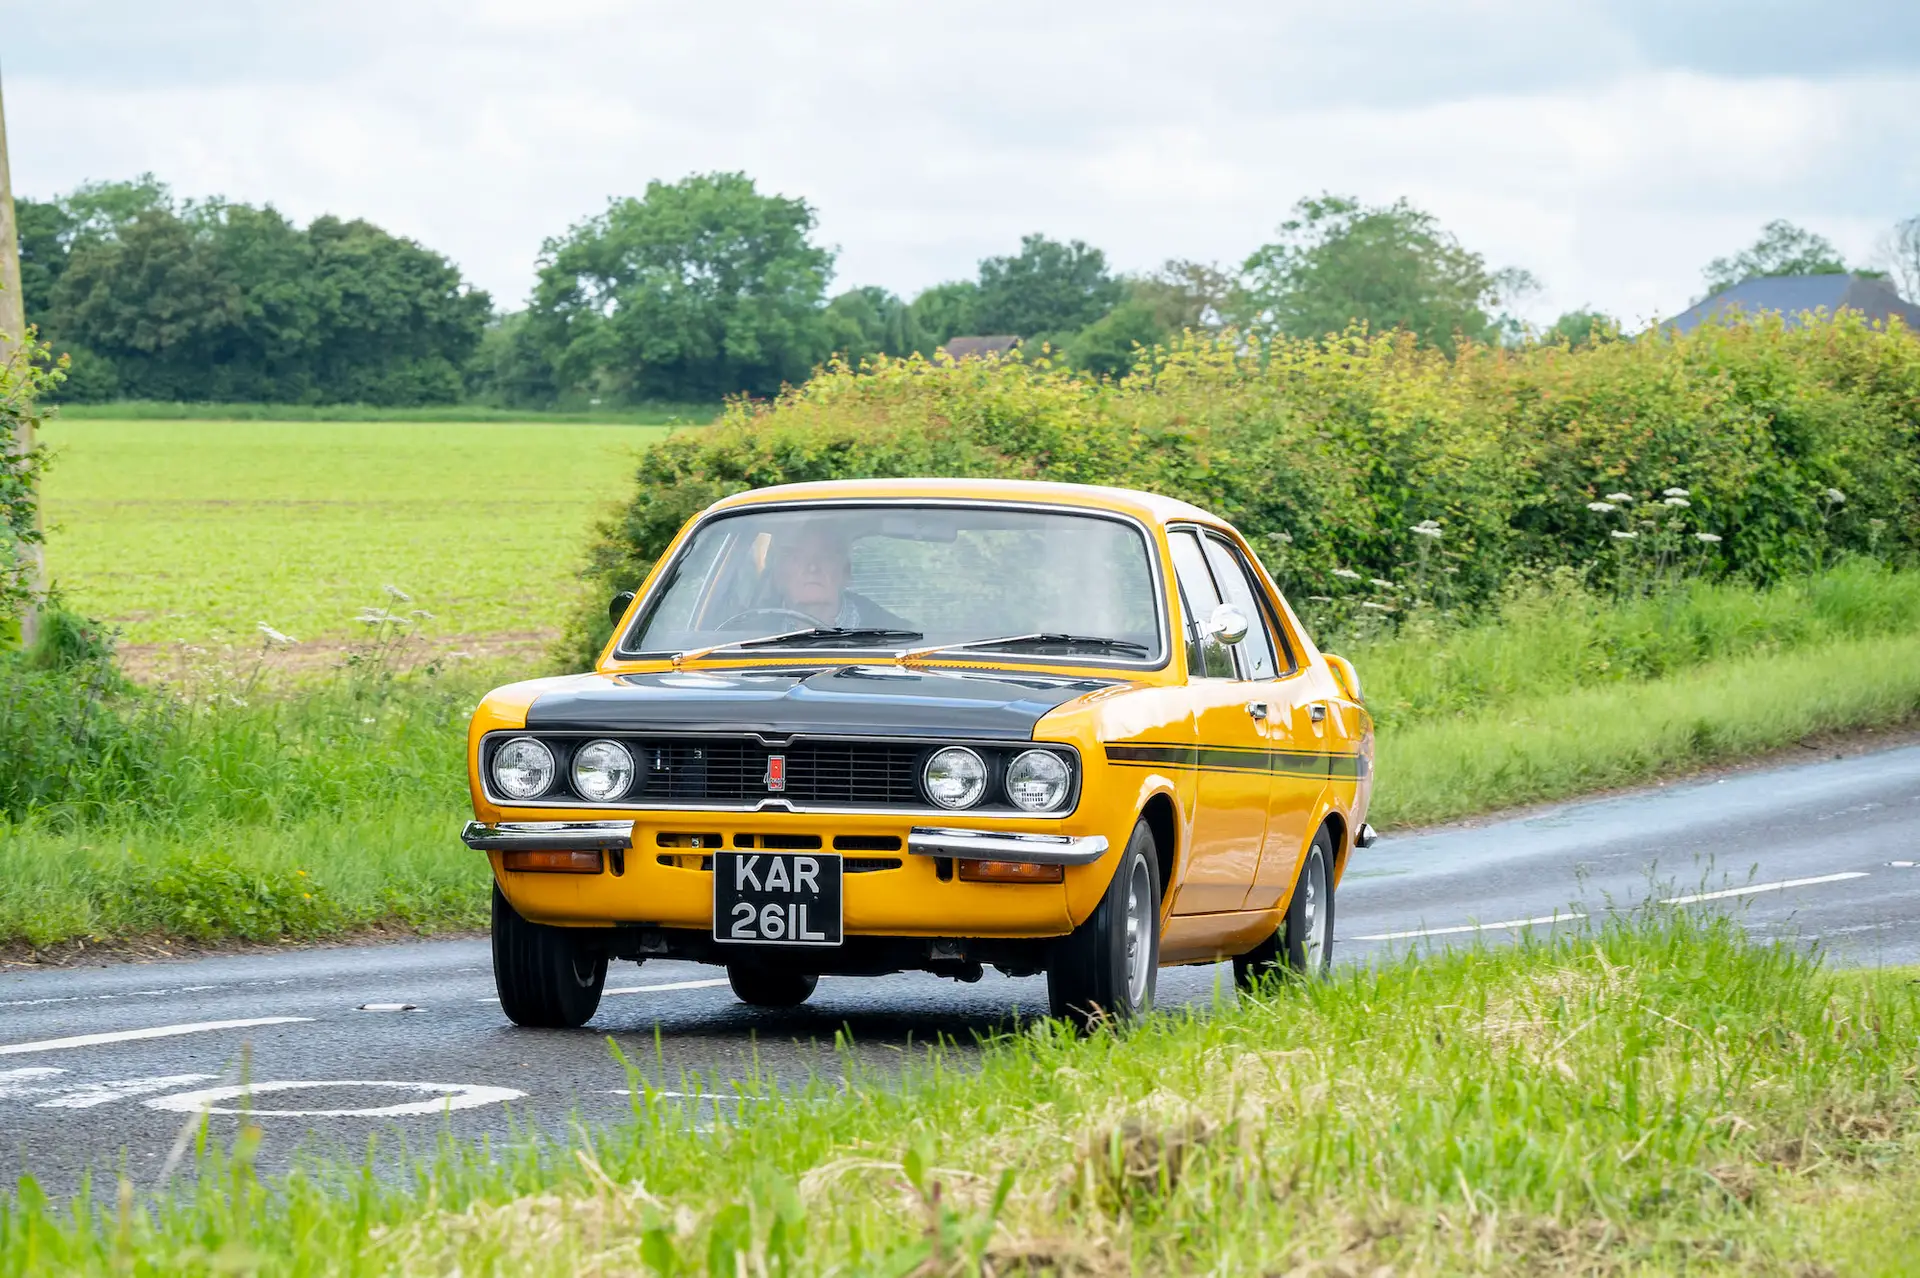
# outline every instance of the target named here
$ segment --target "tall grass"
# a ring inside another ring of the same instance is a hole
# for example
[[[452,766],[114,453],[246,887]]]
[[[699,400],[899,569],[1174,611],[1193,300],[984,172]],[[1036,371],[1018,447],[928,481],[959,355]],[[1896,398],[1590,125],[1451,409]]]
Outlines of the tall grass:
[[[1732,923],[1667,914],[1499,951],[1464,951],[1347,972],[1328,985],[1275,987],[1226,1009],[1157,1016],[1127,1032],[1077,1040],[1044,1022],[988,1043],[976,1059],[942,1048],[876,1087],[849,1055],[850,1089],[820,1083],[795,1092],[749,1077],[712,1132],[634,1071],[633,1120],[612,1129],[486,1149],[450,1142],[406,1176],[326,1164],[265,1184],[248,1167],[257,1127],[180,1197],[150,1198],[146,1184],[57,1208],[27,1178],[0,1211],[0,1275],[250,1273],[776,1274],[1159,1273],[1900,1273],[1920,1235],[1910,1208],[1920,1189],[1920,1108],[1910,1057],[1920,1025],[1920,989],[1902,973],[1831,977],[1800,950],[1751,944]]]

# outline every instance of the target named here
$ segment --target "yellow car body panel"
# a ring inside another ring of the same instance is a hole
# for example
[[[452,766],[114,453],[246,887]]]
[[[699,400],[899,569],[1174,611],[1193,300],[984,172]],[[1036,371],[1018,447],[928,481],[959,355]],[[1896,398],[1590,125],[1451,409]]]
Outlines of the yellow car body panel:
[[[1332,833],[1336,884],[1364,821],[1371,792],[1372,723],[1363,705],[1351,699],[1243,538],[1224,521],[1183,502],[1125,489],[1001,480],[916,479],[830,482],[757,490],[724,499],[689,521],[651,571],[591,673],[512,684],[490,693],[471,718],[468,758],[474,817],[480,823],[633,820],[632,851],[595,875],[506,870],[501,852],[489,853],[500,892],[531,922],[586,928],[649,926],[706,932],[712,927],[712,873],[695,867],[715,839],[730,849],[744,836],[818,836],[823,851],[842,841],[898,839],[898,867],[844,876],[843,921],[847,937],[1042,938],[1068,934],[1095,910],[1136,825],[1151,808],[1173,833],[1161,903],[1163,963],[1203,962],[1246,951],[1279,926],[1312,839],[1324,825]],[[909,670],[1022,673],[1109,681],[1044,713],[1033,726],[1032,741],[1074,747],[1081,763],[1079,800],[1066,816],[985,813],[650,810],[632,805],[502,803],[490,798],[480,770],[487,735],[526,729],[529,709],[543,696],[617,687],[622,677],[722,669],[735,672],[821,662],[813,653],[730,652],[684,661],[619,656],[616,639],[635,621],[695,526],[721,513],[754,506],[891,502],[998,503],[1090,509],[1128,517],[1144,528],[1155,550],[1167,612],[1162,618],[1171,653],[1159,669],[1119,669],[1097,660],[1034,659],[1006,653],[939,653],[903,659]],[[1295,668],[1271,680],[1191,679],[1183,636],[1188,628],[1167,542],[1168,525],[1187,525],[1223,536],[1252,565]],[[1059,884],[966,882],[938,876],[934,858],[903,853],[910,828],[931,823],[989,831],[1106,837],[1107,852],[1089,864],[1067,866]],[[1264,721],[1249,717],[1254,700],[1268,707]]]

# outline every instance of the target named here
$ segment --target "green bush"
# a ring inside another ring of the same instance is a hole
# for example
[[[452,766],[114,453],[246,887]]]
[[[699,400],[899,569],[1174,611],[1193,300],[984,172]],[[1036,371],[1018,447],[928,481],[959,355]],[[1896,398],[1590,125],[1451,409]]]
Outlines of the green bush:
[[[632,502],[602,530],[587,571],[607,594],[636,587],[684,521],[718,497],[784,482],[879,476],[998,476],[1126,485],[1186,498],[1233,521],[1254,540],[1294,602],[1330,605],[1367,593],[1382,609],[1479,607],[1495,599],[1516,573],[1573,567],[1590,586],[1634,585],[1657,574],[1732,575],[1764,583],[1822,566],[1843,550],[1910,561],[1920,540],[1920,342],[1902,328],[1878,329],[1845,315],[1789,328],[1776,318],[1585,346],[1467,347],[1451,358],[1404,335],[1351,332],[1319,342],[1189,338],[1142,353],[1121,380],[1094,379],[1039,359],[959,363],[877,359],[856,370],[837,364],[772,403],[736,402],[712,430],[671,436],[643,456]],[[584,657],[607,632],[589,611],[573,628],[568,656]]]

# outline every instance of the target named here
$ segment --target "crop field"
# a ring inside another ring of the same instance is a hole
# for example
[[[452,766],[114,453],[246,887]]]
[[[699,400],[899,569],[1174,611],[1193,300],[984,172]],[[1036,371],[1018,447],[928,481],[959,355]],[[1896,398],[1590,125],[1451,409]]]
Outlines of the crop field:
[[[371,606],[426,610],[421,629],[441,648],[504,656],[535,655],[556,631],[581,586],[576,577],[591,525],[630,487],[634,456],[668,427],[563,423],[55,420],[43,432],[56,457],[45,486],[48,571],[72,608],[121,626],[134,671],[164,667],[173,644],[254,646],[262,621],[299,640],[294,658],[321,662],[355,634],[359,610]],[[391,584],[411,597],[403,608],[384,589]]]

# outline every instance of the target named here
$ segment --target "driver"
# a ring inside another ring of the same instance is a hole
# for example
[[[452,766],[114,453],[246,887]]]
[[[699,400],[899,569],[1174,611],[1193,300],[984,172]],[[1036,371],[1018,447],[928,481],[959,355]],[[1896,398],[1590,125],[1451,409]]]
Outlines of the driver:
[[[823,626],[913,629],[910,623],[866,598],[846,589],[851,570],[848,541],[842,532],[821,520],[800,525],[790,536],[781,538],[774,547],[769,566],[770,576],[785,608],[811,617]]]

